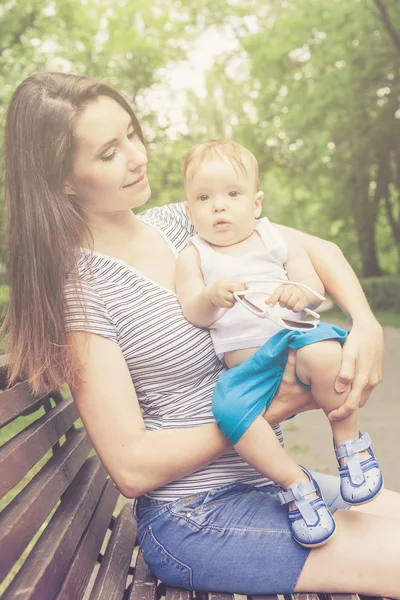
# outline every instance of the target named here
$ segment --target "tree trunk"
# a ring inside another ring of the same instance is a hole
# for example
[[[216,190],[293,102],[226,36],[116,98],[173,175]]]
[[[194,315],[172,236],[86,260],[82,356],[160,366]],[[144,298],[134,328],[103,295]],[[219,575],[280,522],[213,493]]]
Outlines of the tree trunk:
[[[362,265],[362,275],[365,277],[372,277],[381,276],[383,273],[379,265],[376,243],[376,231],[377,203],[375,199],[370,197],[369,188],[369,175],[368,168],[363,156],[358,156],[353,163],[353,168],[349,179],[350,207],[354,222],[357,235],[357,239]]]

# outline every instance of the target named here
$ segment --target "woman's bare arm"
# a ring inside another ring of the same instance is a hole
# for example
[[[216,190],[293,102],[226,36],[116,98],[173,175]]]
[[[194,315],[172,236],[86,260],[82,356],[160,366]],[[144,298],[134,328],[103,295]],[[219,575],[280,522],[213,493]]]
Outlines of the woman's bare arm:
[[[79,412],[93,444],[108,472],[122,493],[128,497],[135,497],[203,468],[231,449],[231,445],[214,423],[198,427],[150,431],[146,430],[131,377],[119,346],[113,342],[94,334],[75,332],[70,336],[78,348],[82,365],[82,384],[77,388],[72,390]],[[267,418],[271,424],[277,424],[291,415],[314,407],[310,392],[295,382],[295,361],[293,355],[288,363],[280,389],[270,408]]]
[[[291,233],[305,248],[315,268],[327,291],[344,313],[348,316],[352,323],[352,329],[343,348],[342,366],[335,385],[337,391],[342,392],[351,385],[351,390],[344,404],[329,415],[330,420],[335,420],[346,417],[359,406],[363,406],[367,400],[371,392],[382,379],[383,347],[383,334],[382,329],[373,314],[360,284],[353,270],[341,251],[335,244],[318,238],[280,225],[275,225],[279,230]]]
[[[98,335],[75,331],[71,336],[77,345],[81,358],[83,383],[76,389],[72,390],[73,396],[86,429],[100,458],[121,492],[128,497],[135,497],[202,468],[230,449],[231,445],[222,434],[215,423],[193,428],[146,431],[134,387],[125,361],[120,348],[117,344]]]

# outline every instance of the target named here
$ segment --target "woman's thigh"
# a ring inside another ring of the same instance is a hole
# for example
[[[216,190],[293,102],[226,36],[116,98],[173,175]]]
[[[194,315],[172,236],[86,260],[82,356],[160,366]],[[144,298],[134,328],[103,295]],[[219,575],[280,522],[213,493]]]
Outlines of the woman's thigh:
[[[337,527],[335,535],[325,546],[312,550],[308,556],[295,588],[296,592],[306,592],[311,590],[317,592],[349,592],[400,599],[400,520],[365,513],[357,510],[343,511],[339,510],[335,515]]]
[[[288,527],[287,508],[281,506],[277,497],[278,488],[270,485],[260,489],[237,483],[206,493],[197,495],[170,504],[167,510],[150,521],[139,523],[140,540],[145,559],[155,574],[167,584],[200,590],[222,591],[246,594],[293,593],[310,551],[295,542]],[[338,478],[317,474],[325,500],[333,511],[341,505]]]

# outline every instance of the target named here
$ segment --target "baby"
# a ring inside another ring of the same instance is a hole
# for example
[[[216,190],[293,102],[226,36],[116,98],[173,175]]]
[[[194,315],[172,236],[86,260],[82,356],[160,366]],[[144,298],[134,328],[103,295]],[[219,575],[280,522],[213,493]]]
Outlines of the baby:
[[[213,397],[213,411],[218,425],[244,459],[267,477],[281,486],[280,502],[289,505],[289,524],[295,540],[308,548],[325,544],[335,531],[335,523],[310,472],[296,464],[281,446],[273,430],[263,416],[279,386],[290,348],[296,349],[296,375],[300,383],[310,388],[315,402],[327,414],[343,403],[348,393],[337,394],[333,386],[340,368],[342,347],[348,332],[327,323],[305,326],[300,320],[305,308],[311,309],[319,306],[324,289],[305,250],[297,244],[287,229],[273,226],[266,217],[260,219],[263,197],[258,180],[258,163],[250,151],[231,140],[209,140],[192,148],[186,156],[183,173],[187,212],[197,232],[178,259],[176,278],[177,294],[186,318],[196,326],[210,329],[216,353],[223,359],[229,369],[220,376]],[[346,503],[353,505],[369,502],[382,490],[383,479],[370,445],[370,435],[360,436],[355,411],[351,416],[331,424],[341,480],[341,494]],[[257,317],[268,308],[278,317],[277,321]],[[262,306],[259,292],[265,292]]]

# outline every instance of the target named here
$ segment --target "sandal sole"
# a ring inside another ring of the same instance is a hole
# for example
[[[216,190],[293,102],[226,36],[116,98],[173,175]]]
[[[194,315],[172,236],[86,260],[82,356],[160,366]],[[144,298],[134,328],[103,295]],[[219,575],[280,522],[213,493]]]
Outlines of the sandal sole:
[[[371,498],[365,501],[361,502],[349,502],[344,499],[342,500],[349,506],[361,506],[369,503],[378,498],[384,489],[384,481],[382,477],[382,485],[378,493],[377,493]]]
[[[305,544],[300,542],[296,539],[294,538],[296,542],[306,548],[311,549],[318,547],[321,547],[328,543],[336,534],[336,528],[335,530],[331,536],[322,542],[314,544]]]

